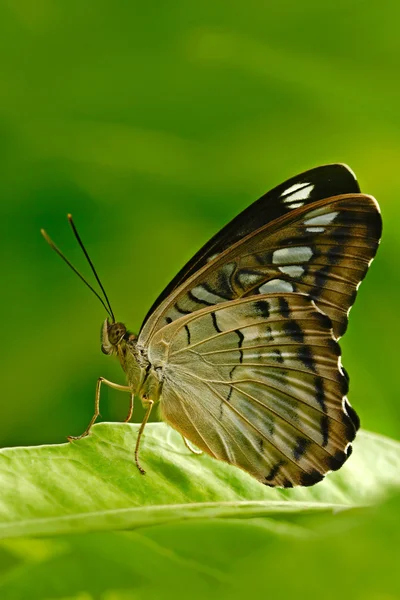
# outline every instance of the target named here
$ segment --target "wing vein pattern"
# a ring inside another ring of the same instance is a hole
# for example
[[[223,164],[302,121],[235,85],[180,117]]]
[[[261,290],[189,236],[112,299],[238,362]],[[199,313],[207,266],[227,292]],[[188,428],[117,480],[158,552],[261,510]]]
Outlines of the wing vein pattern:
[[[355,436],[357,424],[347,409],[348,381],[340,365],[340,349],[332,333],[331,322],[306,295],[289,293],[280,295],[276,293],[241,299],[206,308],[174,321],[156,333],[149,346],[149,357],[152,363],[163,367],[164,377],[160,406],[162,417],[189,440],[207,453],[244,469],[267,485],[310,485],[321,479],[327,471],[339,468],[350,454],[350,443]],[[190,331],[190,345],[186,329]]]

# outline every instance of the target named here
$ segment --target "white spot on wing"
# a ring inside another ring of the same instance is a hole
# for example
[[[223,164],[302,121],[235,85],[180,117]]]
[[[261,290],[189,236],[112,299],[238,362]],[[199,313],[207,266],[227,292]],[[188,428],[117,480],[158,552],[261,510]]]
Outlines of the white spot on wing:
[[[300,207],[304,205],[304,202],[294,202],[296,203],[292,203],[288,204],[288,208],[291,209],[295,209]]]
[[[298,183],[293,185],[284,191],[281,195],[281,196],[285,196],[291,194],[296,191],[301,189],[308,184],[302,183]]]
[[[341,358],[341,356],[339,356],[338,359],[338,368],[342,376],[345,376],[344,373]],[[344,402],[346,399],[346,397],[344,397],[342,402],[344,408]]]
[[[324,214],[319,215],[305,221],[305,225],[308,226],[326,226],[333,222],[339,213],[336,211],[337,212],[332,212]]]
[[[291,283],[284,280],[277,279],[273,279],[263,284],[259,289],[260,293],[286,292],[293,292],[293,287]]]
[[[302,183],[300,184],[295,184],[289,188],[282,194],[284,203],[290,205],[289,208],[296,208],[303,205],[304,202],[295,205],[291,203],[300,201],[304,201],[308,199],[315,186],[312,184]]]
[[[304,273],[304,269],[302,266],[298,265],[290,265],[286,266],[282,266],[278,269],[283,273],[288,275],[292,277],[299,277]]]
[[[307,227],[306,230],[307,232],[314,233],[322,233],[326,230],[325,229],[324,227]]]
[[[306,245],[301,247],[291,247],[279,249],[273,252],[272,259],[273,264],[283,264],[300,263],[309,261],[313,254],[312,249]]]
[[[346,446],[344,450],[345,453],[348,454],[349,448],[353,447],[352,446],[350,442],[346,445]]]

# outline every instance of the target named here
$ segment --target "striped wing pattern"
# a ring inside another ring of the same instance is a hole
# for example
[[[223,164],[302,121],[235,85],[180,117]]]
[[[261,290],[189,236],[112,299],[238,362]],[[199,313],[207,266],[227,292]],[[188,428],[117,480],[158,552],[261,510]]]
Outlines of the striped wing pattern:
[[[349,455],[359,421],[346,398],[348,383],[340,364],[340,349],[332,333],[330,320],[305,294],[277,293],[242,299],[205,308],[177,320],[157,332],[151,340],[148,351],[151,363],[164,369],[164,378],[160,406],[163,419],[209,455],[244,469],[264,484],[274,486],[312,485],[321,480],[327,471],[339,469]]]
[[[360,194],[330,198],[299,208],[262,227],[227,249],[181,285],[167,300],[163,302],[145,325],[140,336],[145,339],[155,330],[183,316],[209,306],[243,297],[273,292],[295,292],[308,294],[331,319],[335,336],[339,338],[346,330],[349,310],[354,302],[358,288],[377,250],[381,233],[381,220],[378,206],[374,198]]]
[[[256,230],[301,207],[313,204],[323,199],[343,194],[358,194],[360,190],[355,175],[345,164],[329,164],[314,168],[293,177],[269,191],[249,206],[226,225],[204,245],[178,273],[155,301],[145,318],[144,323],[161,303],[176,289],[193,274],[228,248]]]

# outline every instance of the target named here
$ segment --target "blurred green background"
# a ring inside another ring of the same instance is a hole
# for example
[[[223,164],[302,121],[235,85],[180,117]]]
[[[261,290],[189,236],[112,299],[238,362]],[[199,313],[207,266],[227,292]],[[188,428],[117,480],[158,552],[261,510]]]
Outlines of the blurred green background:
[[[68,225],[65,214],[71,212],[107,290],[118,319],[136,331],[151,303],[186,260],[221,226],[267,190],[299,172],[326,162],[347,162],[357,174],[362,190],[377,197],[384,219],[384,240],[350,317],[350,327],[343,341],[344,363],[351,376],[350,400],[361,416],[363,427],[398,438],[400,419],[398,356],[399,252],[400,67],[399,8],[394,2],[277,2],[219,0],[154,2],[50,0],[5,0],[0,6],[1,249],[2,253],[1,401],[0,446],[60,442],[68,435],[81,433],[92,415],[95,385],[99,374],[122,384],[125,378],[117,363],[100,352],[99,332],[105,313],[101,306],[42,240],[39,231],[43,226],[79,269],[89,272]],[[122,419],[126,414],[128,397],[104,388],[101,411],[104,419]],[[141,420],[142,411],[136,408],[134,420]]]

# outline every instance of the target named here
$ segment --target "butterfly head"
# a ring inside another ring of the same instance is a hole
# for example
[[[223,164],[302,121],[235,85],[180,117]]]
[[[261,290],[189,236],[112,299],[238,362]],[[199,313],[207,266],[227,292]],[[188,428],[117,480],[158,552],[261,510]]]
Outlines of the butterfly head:
[[[108,355],[116,353],[119,347],[132,338],[132,334],[128,332],[125,325],[120,322],[110,322],[108,318],[103,323],[101,334],[101,348],[103,353]]]
[[[139,391],[140,383],[144,381],[148,363],[141,354],[137,346],[137,336],[129,331],[123,323],[111,321],[107,318],[102,325],[101,338],[101,349],[104,354],[116,356],[119,360],[122,367],[126,374],[130,386],[137,394]]]

